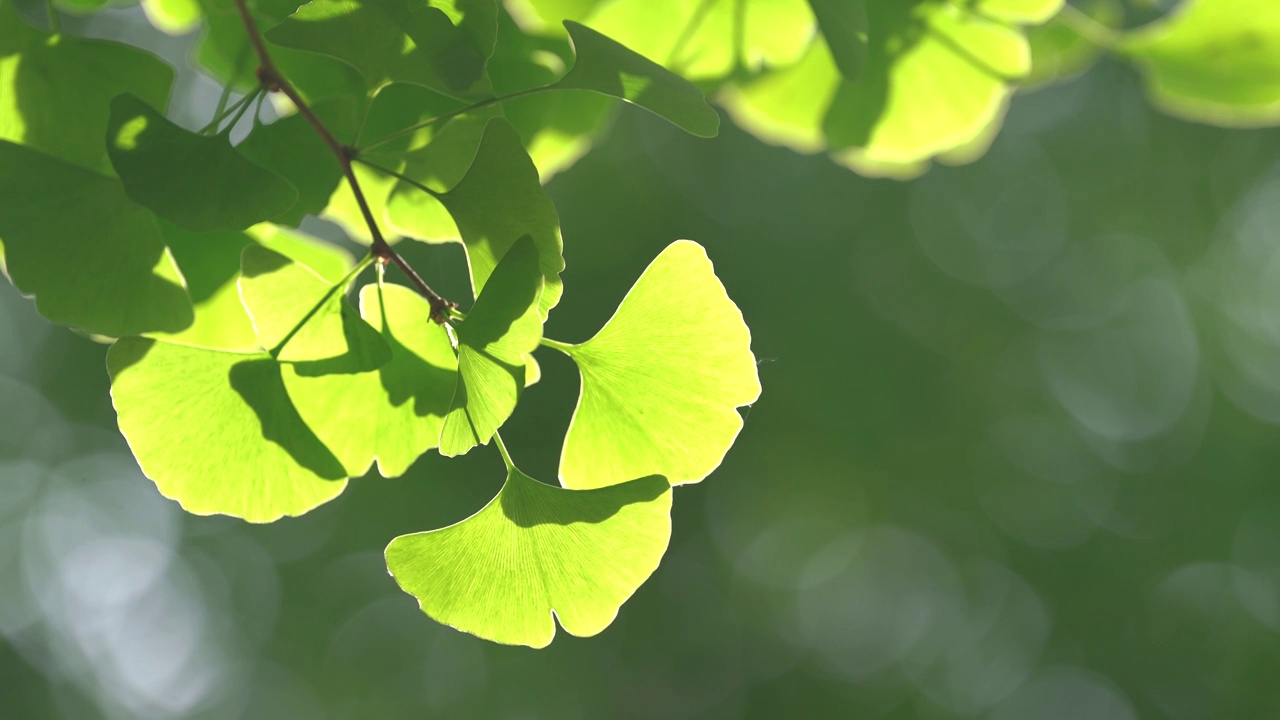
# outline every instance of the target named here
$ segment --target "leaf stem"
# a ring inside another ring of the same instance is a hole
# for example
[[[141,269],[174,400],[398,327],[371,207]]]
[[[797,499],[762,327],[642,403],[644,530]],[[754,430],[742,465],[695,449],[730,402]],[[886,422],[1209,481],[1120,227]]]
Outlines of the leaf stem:
[[[1065,4],[1053,20],[1060,22],[1088,42],[1100,48],[1107,50],[1115,50],[1119,43],[1119,37],[1116,32],[1095,20],[1080,9],[1069,4]]]
[[[60,14],[55,5],[55,0],[46,0],[49,26],[52,33],[59,36],[61,32]]]
[[[399,172],[372,162],[364,158],[357,156],[353,160],[373,169],[396,178],[438,199],[440,198],[442,194],[415,180]]]
[[[238,111],[244,103],[249,102],[256,95],[258,91],[254,91],[243,96],[229,106],[218,110],[208,124],[199,130],[199,134],[205,134],[215,130],[224,120],[232,114]]]
[[[256,89],[255,91],[244,97],[245,102],[239,103],[234,115],[228,124],[219,132],[222,133],[230,134],[243,117],[255,99],[259,99],[266,94],[260,89]]]
[[[554,349],[568,355],[572,356],[573,351],[577,346],[573,344],[558,341],[543,337],[540,341],[540,345]]]
[[[338,283],[332,286],[324,295],[285,336],[275,347],[268,350],[274,357],[287,345],[306,323],[311,320],[320,309],[334,296],[335,292],[345,292],[351,283],[374,259],[374,255],[369,255],[356,264],[350,272]]]
[[[501,455],[509,472],[516,469],[505,445],[499,433],[495,431],[493,436],[495,444]]]
[[[458,116],[469,113],[516,98],[532,95],[554,89],[554,84],[517,91],[501,96],[491,97],[473,104],[415,124],[394,132],[358,149],[360,153],[383,145],[427,127],[444,122]]]
[[[257,55],[259,63],[257,74],[260,84],[268,91],[280,91],[288,98],[321,138],[339,163],[372,237],[370,252],[380,263],[393,262],[408,276],[417,289],[429,302],[433,321],[442,324],[448,320],[450,308],[456,306],[431,289],[394,250],[384,238],[361,188],[350,161],[356,152],[339,142],[318,117],[298,92],[280,72],[273,62],[265,42],[247,6],[247,0],[234,0],[250,42]]]

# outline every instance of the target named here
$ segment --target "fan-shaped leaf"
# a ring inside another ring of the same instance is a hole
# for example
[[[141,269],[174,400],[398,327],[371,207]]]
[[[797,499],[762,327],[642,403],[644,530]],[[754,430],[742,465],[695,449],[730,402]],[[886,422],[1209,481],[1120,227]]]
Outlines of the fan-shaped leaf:
[[[242,157],[231,145],[227,136],[207,137],[192,133],[172,123],[133,95],[121,95],[112,102],[108,133],[108,153],[126,191],[133,200],[183,228],[192,231],[241,230],[285,212],[297,201],[297,192],[286,180]]]
[[[645,270],[604,327],[589,341],[566,349],[583,376],[581,394],[564,445],[560,468],[561,483],[570,488],[598,488],[653,473],[665,476],[673,485],[699,481],[718,466],[744,424],[735,408],[755,402],[761,390],[747,326],[717,277],[701,245],[681,240],[669,246]]]
[[[859,76],[866,61],[868,23],[866,9],[866,0],[809,0],[809,4],[826,41],[833,59],[845,79],[854,80]]]
[[[178,270],[152,215],[128,200],[119,182],[28,148],[0,140],[0,237],[8,274],[19,290],[35,296],[38,311],[51,321],[114,337],[153,331],[179,331],[191,324],[193,317],[191,303]]]
[[[438,622],[499,643],[546,647],[555,635],[555,619],[571,635],[591,637],[612,623],[620,607],[655,570],[670,539],[671,489],[662,477],[648,477],[598,490],[567,490],[541,484],[512,467],[498,496],[472,517],[447,528],[398,537],[386,547],[387,568],[401,588],[417,598],[423,611]]]
[[[160,492],[196,515],[227,514],[253,522],[269,522],[286,515],[299,515],[338,496],[346,486],[346,476],[338,460],[324,447],[293,409],[281,379],[279,365],[266,354],[242,354],[197,348],[141,338],[124,338],[111,347],[107,360],[119,425],[144,473],[155,482]]]
[[[375,371],[346,374],[305,375],[301,366],[284,366],[284,383],[301,417],[342,463],[350,477],[363,476],[376,458],[381,475],[394,478],[404,473],[421,454],[437,444],[443,419],[453,395],[457,372],[457,360],[445,330],[431,320],[430,305],[408,288],[389,284],[381,287],[371,284],[361,290],[361,314],[368,323],[380,331],[391,350],[391,359]]]
[[[439,446],[442,455],[453,456],[465,453],[478,444],[486,444],[513,411],[527,376],[525,356],[538,346],[542,330],[538,309],[543,280],[539,267],[539,254],[531,238],[525,237],[512,246],[493,273],[492,279],[457,332],[458,348],[458,376],[449,411],[442,427]]]

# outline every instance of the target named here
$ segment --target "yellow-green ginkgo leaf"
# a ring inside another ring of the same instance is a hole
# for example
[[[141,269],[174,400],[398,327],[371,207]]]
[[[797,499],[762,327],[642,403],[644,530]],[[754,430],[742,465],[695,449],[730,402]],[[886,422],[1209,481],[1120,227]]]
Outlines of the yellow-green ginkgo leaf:
[[[376,369],[390,360],[391,351],[383,337],[359,315],[346,299],[345,292],[355,275],[368,264],[368,260],[360,264],[347,276],[335,283],[321,277],[308,267],[282,254],[256,244],[245,247],[241,259],[240,294],[242,302],[252,321],[261,346],[282,362],[307,363],[306,372],[358,372]]]
[[[151,214],[129,200],[118,181],[26,147],[0,140],[0,244],[11,281],[23,292],[35,296],[37,310],[50,321],[113,337],[156,331],[177,332],[193,323],[192,307],[182,277]]]
[[[583,380],[580,397],[565,441],[560,466],[560,479],[566,488],[601,487],[648,475],[663,475],[674,485],[699,481],[716,469],[744,425],[736,408],[755,402],[761,391],[748,328],[717,277],[703,247],[687,240],[670,244],[641,275],[605,326],[593,338],[579,345],[562,346],[578,366]]]
[[[125,338],[112,345],[107,360],[119,426],[144,473],[155,482],[160,492],[196,515],[226,514],[254,522],[271,522],[283,516],[300,515],[336,497],[346,487],[346,476],[341,465],[294,411],[282,381],[279,364],[267,355],[226,352],[139,338]]]
[[[1153,101],[1168,112],[1191,120],[1232,127],[1266,126],[1280,123],[1280,4],[1266,0],[1187,0],[1167,17],[1126,37],[1120,46],[1123,53],[1135,60],[1142,69]]]
[[[526,236],[531,237],[538,254],[538,260],[544,280],[539,309],[543,320],[561,297],[562,286],[559,274],[564,268],[559,222],[555,207],[542,188],[537,171],[525,150],[516,129],[504,119],[496,118],[488,123],[471,167],[460,183],[439,198],[454,219],[466,249],[474,295],[479,297],[499,263],[517,241]]]
[[[285,365],[284,383],[300,416],[342,463],[351,477],[363,476],[375,460],[383,477],[396,477],[404,473],[421,454],[436,445],[445,413],[453,396],[457,370],[457,358],[444,328],[431,320],[430,305],[415,292],[401,285],[365,285],[360,294],[361,316],[382,335],[391,350],[391,360],[375,370],[355,373],[306,374],[305,366]]]
[[[131,95],[121,95],[112,101],[107,140],[107,151],[127,193],[134,201],[179,226],[191,231],[241,230],[285,212],[297,201],[297,192],[286,180],[247,159],[232,147],[226,134],[213,137],[202,136],[179,127],[141,100]]]
[[[603,631],[616,617],[620,607],[656,569],[670,540],[671,489],[662,477],[648,477],[596,490],[567,490],[540,483],[510,466],[506,483],[496,498],[470,518],[443,529],[396,537],[385,550],[388,570],[403,590],[416,597],[423,611],[436,621],[494,642],[545,648],[555,636],[556,621],[572,636],[591,636]]]
[[[543,284],[537,249],[530,238],[524,237],[508,250],[472,309],[457,330],[458,354],[458,372],[455,390],[441,431],[439,448],[442,455],[453,456],[465,453],[478,444],[486,444],[514,410],[520,393],[527,380],[526,356],[538,346],[542,336],[542,324],[538,311],[538,300]]]

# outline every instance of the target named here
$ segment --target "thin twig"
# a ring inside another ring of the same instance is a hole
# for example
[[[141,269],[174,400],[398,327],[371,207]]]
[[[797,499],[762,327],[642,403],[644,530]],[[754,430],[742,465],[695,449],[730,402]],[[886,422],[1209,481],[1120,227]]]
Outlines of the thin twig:
[[[353,149],[345,146],[332,134],[297,91],[279,71],[273,62],[264,40],[247,6],[246,0],[234,0],[259,62],[257,75],[261,85],[269,91],[278,91],[284,94],[319,135],[339,163],[372,237],[370,252],[381,263],[392,262],[403,271],[431,306],[431,318],[441,325],[448,320],[450,310],[456,306],[431,289],[385,240],[368,204],[352,166]]]

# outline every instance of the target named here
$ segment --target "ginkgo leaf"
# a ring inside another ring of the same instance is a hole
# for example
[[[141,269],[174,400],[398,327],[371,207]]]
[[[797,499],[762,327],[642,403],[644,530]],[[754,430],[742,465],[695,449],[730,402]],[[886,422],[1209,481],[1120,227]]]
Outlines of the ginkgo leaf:
[[[12,2],[0,1],[0,140],[11,140],[87,168],[109,172],[105,141],[111,99],[122,93],[132,93],[154,107],[165,107],[174,76],[174,69],[154,55],[121,43],[51,35],[28,25],[18,14]]]
[[[441,9],[405,0],[312,0],[267,34],[268,39],[282,46],[328,55],[349,63],[360,72],[371,91],[393,81],[410,82],[453,94],[465,93],[482,80],[485,55],[465,32],[459,29]]]
[[[582,380],[581,394],[564,443],[559,476],[565,488],[601,487],[650,474],[664,475],[673,485],[699,481],[717,467],[744,425],[736,407],[754,403],[761,391],[748,328],[717,277],[703,247],[687,240],[670,244],[641,275],[605,326],[589,341],[563,348],[578,365]]]
[[[1030,56],[1026,41],[1018,29],[951,3],[872,3],[867,6],[870,30],[867,61],[857,81],[843,83],[831,103],[823,127],[836,159],[867,175],[909,176],[922,171],[929,158],[969,145],[990,135],[990,127],[1001,119],[1011,90],[1009,83],[1027,74],[1030,68]]]
[[[723,78],[739,68],[754,72],[769,67],[783,67],[799,59],[813,38],[815,21],[806,0],[709,0],[694,2],[687,0],[617,0],[598,4],[583,22],[634,51],[694,80]]]
[[[489,57],[494,52],[499,14],[497,0],[429,0],[428,4],[439,9],[468,37],[484,57]]]
[[[391,357],[390,347],[378,332],[361,318],[345,297],[345,292],[353,278],[367,263],[358,264],[352,273],[335,283],[321,277],[308,267],[272,250],[256,245],[249,245],[243,250],[239,283],[241,300],[252,321],[261,346],[282,362],[306,363],[305,372],[361,372],[375,369],[387,363]]]
[[[825,39],[835,64],[845,79],[854,80],[859,76],[866,61],[868,23],[865,0],[809,0],[809,4]]]
[[[197,28],[204,13],[198,0],[141,0],[141,5],[150,23],[157,29],[170,35],[183,35]]]
[[[823,125],[826,113],[841,81],[841,75],[825,41],[817,39],[798,63],[751,80],[724,86],[717,98],[736,124],[765,142],[785,146],[797,152],[814,153],[824,151],[827,146]]]
[[[1165,18],[1124,38],[1119,49],[1142,68],[1152,100],[1166,111],[1191,120],[1231,127],[1253,127],[1280,124],[1280,6],[1269,0],[1237,0],[1233,2],[1187,0]]]
[[[441,430],[439,448],[442,456],[462,455],[478,444],[487,444],[514,409],[527,377],[525,357],[537,347],[542,337],[542,325],[538,310],[543,281],[539,268],[539,255],[533,241],[526,236],[513,245],[496,268],[489,284],[457,331],[458,375],[449,410]]]
[[[1062,81],[1087,69],[1098,59],[1104,49],[1095,42],[1083,36],[1068,23],[1056,20],[1043,25],[1027,28],[1026,33],[1031,53],[1031,70],[1018,86],[1020,90],[1032,89],[1054,82]],[[1083,0],[1072,7],[1102,27],[1115,29],[1123,20],[1123,9],[1117,0]]]
[[[506,120],[494,119],[488,123],[471,167],[460,183],[439,198],[454,219],[466,249],[473,292],[478,298],[500,261],[521,238],[530,236],[536,248],[544,282],[538,308],[543,319],[561,297],[562,285],[559,274],[564,268],[559,220],[554,206],[541,186],[537,171],[526,153],[516,130]]]
[[[140,338],[124,338],[114,344],[106,356],[119,426],[143,472],[156,483],[160,493],[179,502],[187,511],[199,515],[226,514],[254,522],[270,522],[287,515],[300,515],[338,496],[348,484],[341,465],[308,428],[293,408],[283,384],[278,363],[265,354],[244,354],[212,350]]]
[[[227,136],[208,137],[195,134],[176,125],[132,95],[121,95],[112,102],[108,133],[108,153],[126,191],[134,201],[185,229],[197,232],[243,229],[276,216],[291,207],[297,199],[297,191],[284,179],[244,158],[231,145]]]
[[[1013,24],[1038,25],[1046,22],[1059,12],[1064,4],[1063,0],[977,0],[967,4],[976,12],[987,17],[998,19]]]
[[[648,477],[596,490],[569,490],[545,485],[510,467],[502,491],[478,513],[454,525],[437,530],[396,537],[385,550],[387,568],[401,588],[416,598],[422,610],[434,620],[485,639],[506,644],[546,647],[554,637],[557,619],[566,632],[579,637],[597,635],[616,619],[620,607],[656,569],[670,540],[671,489],[662,477]]]
[[[241,301],[238,285],[243,248],[252,244],[262,245],[310,267],[331,283],[339,282],[353,266],[352,258],[342,249],[296,232],[284,232],[271,225],[260,225],[243,232],[192,233],[164,221],[159,221],[161,231],[185,278],[195,311],[195,320],[188,328],[176,333],[148,333],[153,336],[167,341],[225,350],[249,352],[262,350],[249,316]]]
[[[706,102],[702,92],[693,84],[619,43],[583,25],[565,20],[565,25],[573,42],[576,58],[573,66],[554,86],[564,89],[584,89],[619,98],[649,110],[692,134],[703,137],[716,136],[720,118]]]
[[[38,312],[51,321],[112,337],[155,331],[179,331],[191,324],[194,315],[183,279],[151,214],[129,201],[118,181],[19,145],[0,141],[0,241],[9,277],[21,291],[35,296]]]
[[[436,446],[444,416],[454,393],[458,362],[445,329],[431,320],[430,305],[413,291],[400,285],[365,285],[360,294],[361,316],[380,332],[391,349],[391,359],[377,370],[360,373],[307,375],[300,366],[284,366],[284,383],[300,416],[338,458],[352,478],[364,475],[376,458],[380,474],[387,478],[402,475],[423,452]]]
[[[245,157],[284,178],[297,190],[297,198],[288,208],[270,218],[274,222],[296,226],[308,215],[319,215],[328,205],[343,176],[341,164],[320,136],[302,115],[295,114],[254,130],[236,149]],[[348,99],[336,99],[314,104],[312,110],[330,132],[342,142],[349,141],[354,135],[357,123],[356,107]]]

